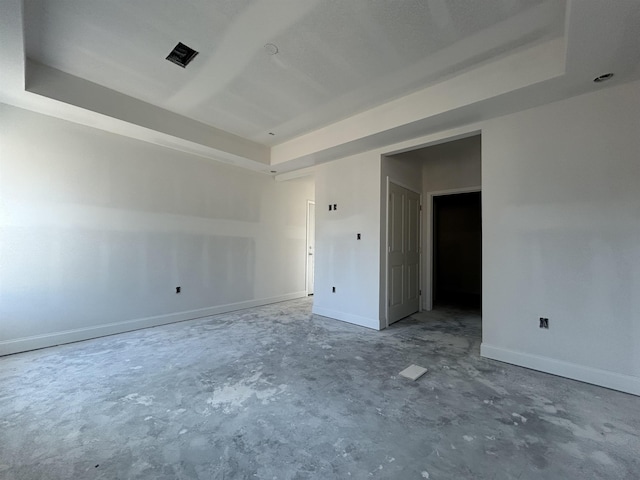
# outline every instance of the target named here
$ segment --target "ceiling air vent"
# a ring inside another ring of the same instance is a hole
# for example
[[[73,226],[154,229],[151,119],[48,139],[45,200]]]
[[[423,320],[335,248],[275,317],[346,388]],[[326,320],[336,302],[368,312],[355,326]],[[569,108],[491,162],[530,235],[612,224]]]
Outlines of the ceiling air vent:
[[[175,64],[185,68],[191,61],[199,52],[194,50],[180,42],[179,42],[170,53],[166,58],[168,60]]]

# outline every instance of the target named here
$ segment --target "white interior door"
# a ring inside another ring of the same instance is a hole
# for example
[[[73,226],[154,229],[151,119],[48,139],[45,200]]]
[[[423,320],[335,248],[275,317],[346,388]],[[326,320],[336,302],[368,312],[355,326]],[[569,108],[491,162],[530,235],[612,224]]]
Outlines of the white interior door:
[[[306,266],[307,277],[306,282],[308,295],[313,295],[314,291],[314,269],[315,247],[315,202],[308,201],[307,219],[307,268]]]
[[[389,186],[387,231],[388,235],[387,297],[388,305],[388,325],[419,310],[420,292],[419,282],[420,272],[419,264],[420,260],[419,242],[420,238],[419,228],[420,224],[420,196],[416,193],[390,182]]]

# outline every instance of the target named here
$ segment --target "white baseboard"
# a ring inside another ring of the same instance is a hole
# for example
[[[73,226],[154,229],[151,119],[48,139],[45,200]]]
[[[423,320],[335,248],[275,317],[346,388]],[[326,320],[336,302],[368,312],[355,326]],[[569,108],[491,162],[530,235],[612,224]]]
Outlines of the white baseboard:
[[[374,319],[360,316],[337,311],[336,311],[321,307],[317,307],[314,305],[312,309],[312,313],[326,317],[369,328],[377,330],[380,330],[380,323],[378,318]]]
[[[254,307],[305,297],[307,292],[301,291],[274,297],[258,299],[223,305],[156,316],[118,322],[88,327],[8,340],[0,341],[0,356],[85,340],[130,331],[209,316]]]
[[[631,394],[640,396],[640,378],[585,366],[540,356],[514,351],[481,343],[481,356],[492,359],[544,372],[596,385]]]

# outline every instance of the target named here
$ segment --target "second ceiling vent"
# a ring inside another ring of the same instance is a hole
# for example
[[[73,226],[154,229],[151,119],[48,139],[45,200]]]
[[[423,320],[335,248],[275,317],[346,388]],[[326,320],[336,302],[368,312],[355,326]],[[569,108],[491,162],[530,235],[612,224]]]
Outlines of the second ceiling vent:
[[[199,52],[196,51],[184,44],[179,42],[170,53],[166,58],[168,60],[175,64],[180,66],[184,68],[188,65]]]

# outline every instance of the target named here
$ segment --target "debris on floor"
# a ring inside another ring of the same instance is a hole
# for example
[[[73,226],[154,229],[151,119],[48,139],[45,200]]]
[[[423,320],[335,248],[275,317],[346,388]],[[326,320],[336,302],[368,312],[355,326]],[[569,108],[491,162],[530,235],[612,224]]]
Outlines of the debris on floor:
[[[413,364],[408,367],[399,373],[402,376],[408,378],[415,381],[427,372],[427,368],[421,367]]]

